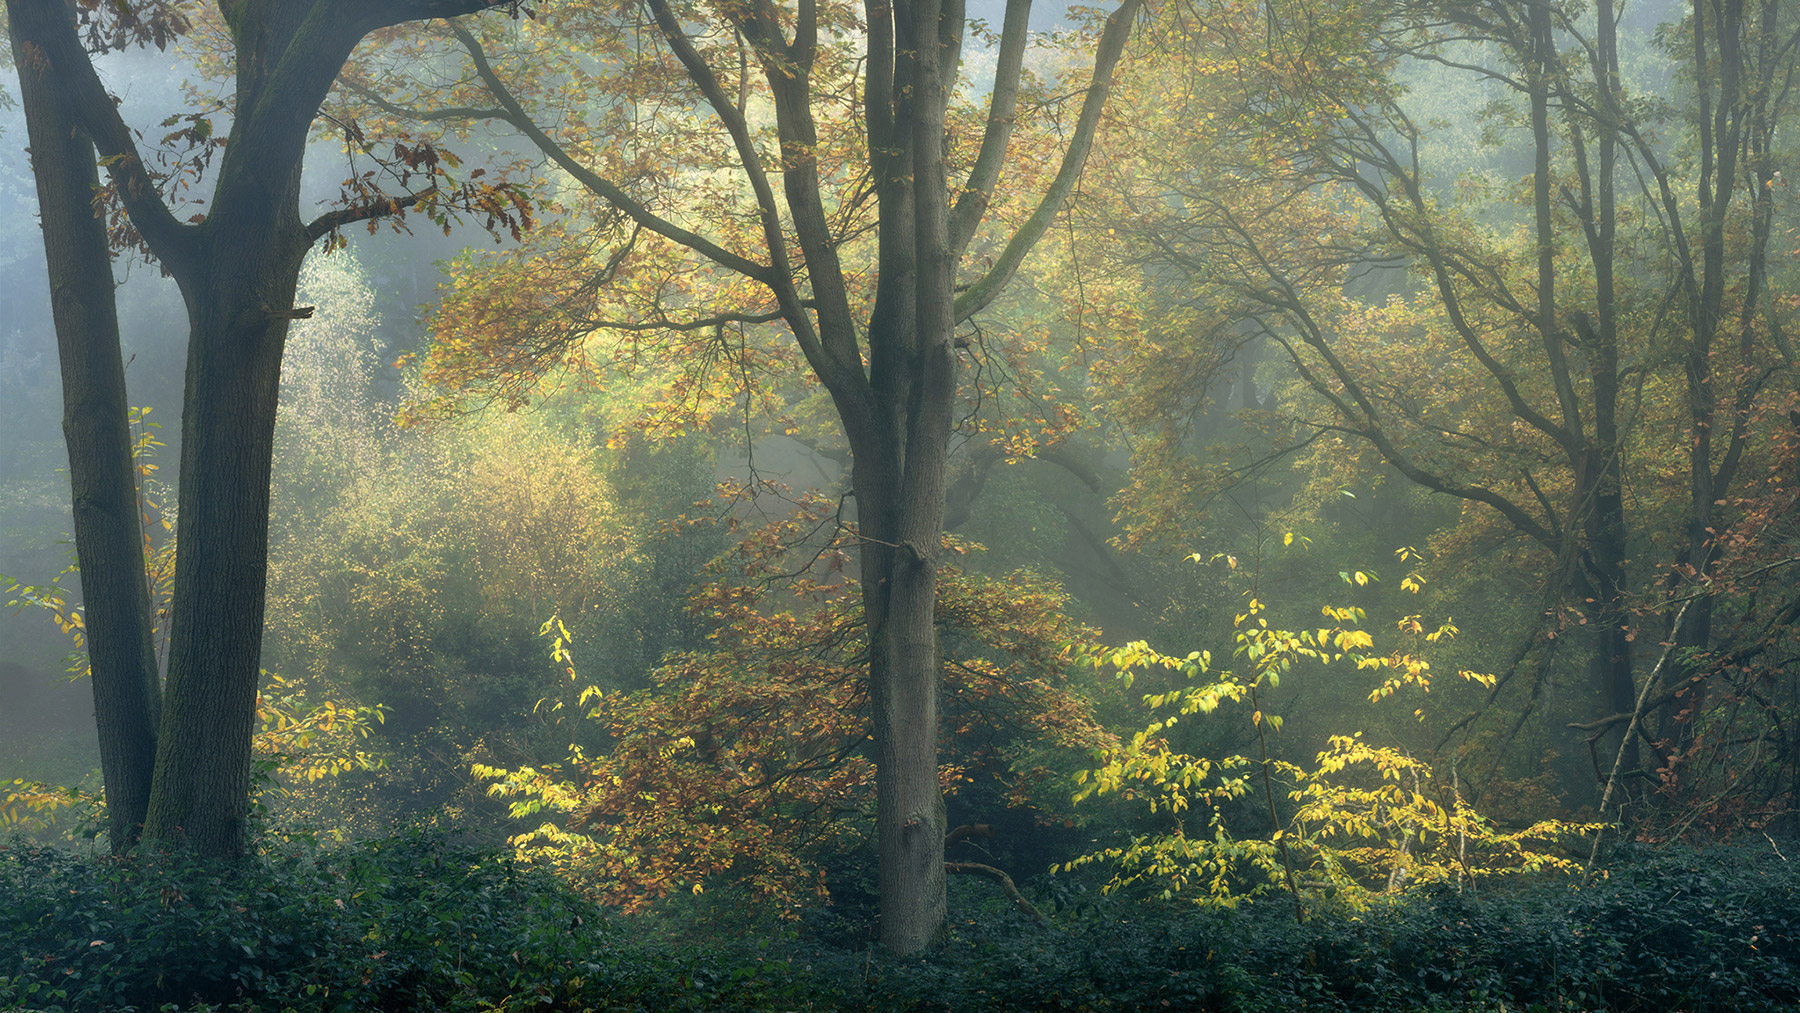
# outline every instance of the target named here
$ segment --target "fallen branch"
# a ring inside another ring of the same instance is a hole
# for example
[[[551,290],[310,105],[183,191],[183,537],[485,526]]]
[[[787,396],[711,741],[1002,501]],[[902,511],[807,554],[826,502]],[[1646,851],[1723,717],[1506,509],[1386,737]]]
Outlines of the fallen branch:
[[[1663,668],[1676,644],[1683,620],[1693,600],[1689,599],[1677,612],[1671,625],[1670,639],[1639,693],[1602,795],[1598,815],[1602,819],[1611,799],[1628,745],[1637,733],[1638,723],[1645,711],[1647,699],[1652,689],[1660,679]],[[1589,882],[1599,854],[1604,826],[1596,829],[1591,852],[1583,872],[1582,882],[1584,886]]]
[[[946,872],[956,874],[979,874],[998,881],[1003,891],[1014,903],[1017,908],[1043,925],[1050,925],[1049,919],[1045,916],[1020,893],[1010,875],[998,868],[981,863],[949,861],[945,863]]]

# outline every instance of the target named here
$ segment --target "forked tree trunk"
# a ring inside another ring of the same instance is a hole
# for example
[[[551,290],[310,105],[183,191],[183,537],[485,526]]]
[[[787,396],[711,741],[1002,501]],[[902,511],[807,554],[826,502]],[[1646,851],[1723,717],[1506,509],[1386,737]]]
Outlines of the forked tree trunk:
[[[245,847],[251,749],[265,601],[269,488],[280,365],[299,269],[310,245],[339,225],[390,213],[401,205],[385,200],[302,222],[298,201],[301,166],[311,124],[345,60],[368,32],[404,22],[470,13],[503,3],[499,0],[241,0],[220,5],[235,46],[235,112],[205,220],[180,223],[162,200],[126,125],[86,56],[64,0],[6,0],[15,31],[41,51],[28,57],[61,103],[26,107],[34,142],[79,129],[102,155],[133,225],[184,293],[190,328],[183,420],[177,555],[168,679],[144,816],[144,840],[218,858],[237,856]],[[136,821],[147,737],[140,726],[154,713],[154,684],[125,672],[96,682],[122,694],[102,707],[100,730],[110,795],[117,776],[124,818]],[[111,490],[98,513],[117,515],[119,442],[122,379],[113,395],[111,375],[122,372],[115,341],[85,350],[106,364],[77,360],[109,392],[98,410],[83,407],[71,436],[71,455],[106,464],[94,488]],[[112,306],[110,267],[89,248],[83,260],[52,257],[53,286],[78,286],[94,310]],[[83,579],[88,609],[118,616],[121,629],[147,610],[144,584]],[[148,641],[122,634],[105,638],[124,668]],[[41,185],[70,188],[46,160],[33,167]],[[96,445],[89,449],[86,411],[96,411]],[[130,550],[143,570],[134,522]],[[83,514],[83,490],[77,478],[77,516]],[[61,109],[72,124],[46,119]],[[108,561],[119,551],[107,540]]]

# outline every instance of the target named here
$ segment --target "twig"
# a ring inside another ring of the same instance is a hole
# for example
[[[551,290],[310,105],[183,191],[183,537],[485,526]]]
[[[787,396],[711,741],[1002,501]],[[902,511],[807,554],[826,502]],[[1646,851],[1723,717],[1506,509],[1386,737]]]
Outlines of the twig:
[[[1599,809],[1599,815],[1603,817],[1615,787],[1625,753],[1635,737],[1648,695],[1659,680],[1661,671],[1674,648],[1686,612],[1694,599],[1688,599],[1677,612],[1669,635],[1670,639],[1638,695],[1630,721],[1621,742],[1605,787]],[[1604,831],[1603,825],[1596,833],[1590,856],[1583,871],[1583,885],[1591,880],[1592,871],[1597,859]]]

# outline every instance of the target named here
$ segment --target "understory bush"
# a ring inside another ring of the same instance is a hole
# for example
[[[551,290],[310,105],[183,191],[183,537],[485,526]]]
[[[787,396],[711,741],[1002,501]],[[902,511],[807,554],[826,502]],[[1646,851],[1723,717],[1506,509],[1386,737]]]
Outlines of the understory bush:
[[[296,846],[222,870],[166,860],[116,860],[27,847],[0,848],[0,1010],[230,1010],[306,1013],[359,1010],[862,1010],[925,1011],[1036,1010],[1653,1011],[1756,1011],[1800,1008],[1800,874],[1776,852],[1722,848],[1626,856],[1587,889],[1530,879],[1469,893],[1440,885],[1361,910],[1327,909],[1299,925],[1286,904],[1262,900],[1229,910],[1105,898],[1076,905],[1066,890],[1047,929],[1000,905],[953,921],[944,943],[925,957],[903,960],[800,938],[744,939],[699,946],[663,942],[506,856],[438,837],[410,837],[329,849]]]

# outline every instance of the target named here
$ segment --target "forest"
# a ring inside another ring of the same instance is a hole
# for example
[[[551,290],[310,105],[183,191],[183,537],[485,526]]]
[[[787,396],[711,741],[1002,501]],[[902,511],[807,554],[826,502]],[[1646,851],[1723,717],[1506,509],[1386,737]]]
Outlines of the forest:
[[[0,618],[0,1008],[43,1011],[1008,1010],[1742,1011],[1800,1004],[1800,252],[1800,6],[1766,0],[1125,0],[1096,7],[971,0],[5,0],[0,114]]]

